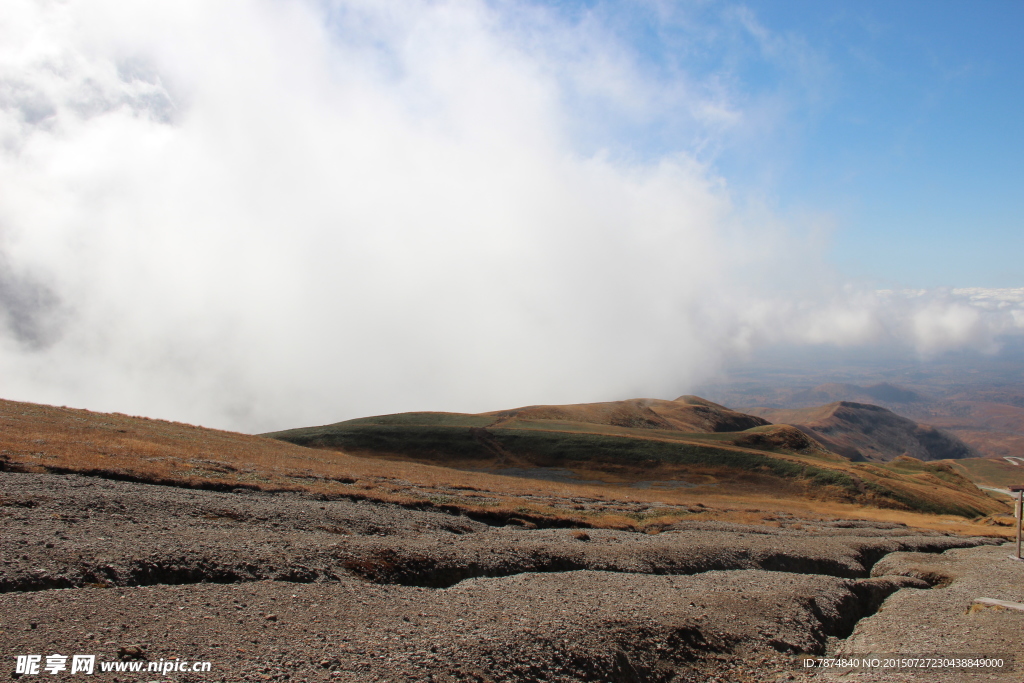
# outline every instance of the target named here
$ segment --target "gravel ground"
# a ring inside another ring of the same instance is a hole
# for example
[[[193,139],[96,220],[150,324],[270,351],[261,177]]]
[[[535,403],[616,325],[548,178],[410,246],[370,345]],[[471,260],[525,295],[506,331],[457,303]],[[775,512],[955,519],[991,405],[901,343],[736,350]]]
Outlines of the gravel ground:
[[[156,662],[178,658],[211,662],[211,673],[104,673],[102,679],[129,681],[737,681],[808,680],[796,661],[798,655],[835,653],[927,622],[921,611],[933,614],[937,629],[952,617],[983,621],[997,634],[1008,621],[994,611],[964,616],[963,597],[978,590],[969,581],[1006,548],[969,548],[993,541],[923,533],[900,526],[862,522],[804,523],[801,530],[714,523],[683,523],[659,535],[609,531],[493,527],[461,517],[364,502],[318,500],[297,495],[207,492],[74,476],[0,473],[0,638],[12,673],[16,654],[96,654],[98,660]],[[1008,583],[1023,567],[1006,559]],[[962,584],[965,593],[951,602],[940,599]],[[890,642],[894,652],[920,642]],[[915,595],[938,601],[919,608]],[[1021,600],[1008,591],[987,597]]]
[[[1024,563],[1010,558],[1016,547],[1008,546],[949,551],[938,555],[901,552],[884,557],[871,571],[876,575],[902,575],[920,578],[936,586],[930,590],[903,590],[892,596],[878,613],[860,622],[851,636],[836,649],[837,656],[856,657],[893,653],[928,658],[988,658],[1021,659],[1014,668],[997,672],[944,670],[939,678],[934,671],[905,670],[896,675],[881,671],[862,671],[829,677],[835,680],[869,683],[912,680],[974,681],[991,680],[1020,683],[1024,661],[1024,611],[972,605],[976,598],[985,597],[1024,604]]]

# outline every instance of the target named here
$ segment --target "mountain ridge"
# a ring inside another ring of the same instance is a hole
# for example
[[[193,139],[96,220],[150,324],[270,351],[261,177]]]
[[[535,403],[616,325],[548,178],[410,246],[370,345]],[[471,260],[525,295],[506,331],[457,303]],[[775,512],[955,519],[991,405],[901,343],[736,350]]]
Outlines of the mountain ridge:
[[[773,422],[792,424],[830,449],[852,460],[887,462],[901,456],[908,456],[924,461],[971,458],[978,455],[968,445],[955,436],[932,426],[899,415],[881,406],[850,401],[836,401],[822,406],[794,409],[752,408],[747,410]]]
[[[770,424],[766,419],[732,410],[719,404],[691,395],[683,395],[671,401],[647,398],[631,399],[618,401],[560,405],[534,405],[505,410],[487,412],[479,415],[492,415],[502,421],[514,419],[525,420],[559,420],[633,428],[660,429],[688,432],[715,432],[738,431]]]

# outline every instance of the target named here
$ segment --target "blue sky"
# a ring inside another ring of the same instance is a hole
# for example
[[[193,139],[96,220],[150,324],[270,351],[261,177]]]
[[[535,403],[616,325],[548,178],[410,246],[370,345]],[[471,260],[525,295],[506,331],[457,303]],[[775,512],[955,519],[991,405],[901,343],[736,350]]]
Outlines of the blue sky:
[[[718,84],[746,120],[718,132],[673,126],[671,110],[635,128],[616,131],[623,152],[660,154],[668,150],[701,148],[701,136],[714,135],[715,143],[701,154],[741,197],[750,194],[790,215],[825,215],[835,220],[830,257],[846,275],[888,287],[1020,286],[1024,277],[1019,258],[1024,251],[1024,4],[1011,0],[963,2],[949,0],[904,2],[783,0],[770,2],[612,3],[562,2],[560,11],[580,22],[593,15],[631,46],[643,68],[669,86],[680,74],[706,84]]]

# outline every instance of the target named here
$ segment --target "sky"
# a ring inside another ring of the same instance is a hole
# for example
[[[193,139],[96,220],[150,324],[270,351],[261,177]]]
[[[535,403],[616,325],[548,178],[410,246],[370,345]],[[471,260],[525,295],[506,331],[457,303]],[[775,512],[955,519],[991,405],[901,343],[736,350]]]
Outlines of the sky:
[[[113,0],[9,0],[0,19],[0,397],[135,414],[254,432],[409,410],[484,411],[520,405],[680,395],[767,347],[903,350],[924,359],[966,350],[989,355],[1024,332],[1022,129],[1024,5],[1014,0],[967,2],[660,2],[249,0],[124,3]]]

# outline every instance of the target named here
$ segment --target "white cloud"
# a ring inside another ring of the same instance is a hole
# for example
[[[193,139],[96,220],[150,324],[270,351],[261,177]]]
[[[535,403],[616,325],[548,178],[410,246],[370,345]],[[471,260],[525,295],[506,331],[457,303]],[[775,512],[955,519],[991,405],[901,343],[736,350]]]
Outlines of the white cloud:
[[[659,109],[655,86],[620,45],[601,45],[599,28],[563,25],[553,16],[520,32],[496,9],[474,2],[182,2],[158,4],[87,0],[58,3],[10,0],[0,21],[0,243],[4,258],[0,294],[7,331],[0,339],[0,365],[6,397],[158,416],[238,429],[263,430],[410,409],[486,410],[533,402],[598,400],[644,394],[669,396],[709,376],[723,359],[770,340],[842,344],[907,343],[929,353],[964,344],[986,349],[995,335],[1020,327],[1019,304],[988,310],[989,300],[962,293],[915,300],[833,287],[813,265],[819,256],[799,232],[765,211],[738,210],[724,182],[682,150],[648,162],[627,163],[580,149],[574,128],[582,119],[566,89],[610,82],[589,100],[598,117],[632,116],[628,101],[639,92],[646,108]],[[686,86],[691,107],[717,120],[742,117],[728,97]],[[556,45],[577,44],[561,62]]]
[[[754,321],[761,333],[760,343],[827,344],[842,347],[865,346],[901,346],[915,350],[923,359],[956,349],[971,349],[985,353],[997,352],[1005,335],[1019,334],[1024,316],[1024,300],[1019,289],[990,289],[976,288],[941,290],[874,291],[849,287],[831,290],[817,282],[818,290],[811,288],[794,299],[782,300],[770,297],[761,307],[769,314]]]

